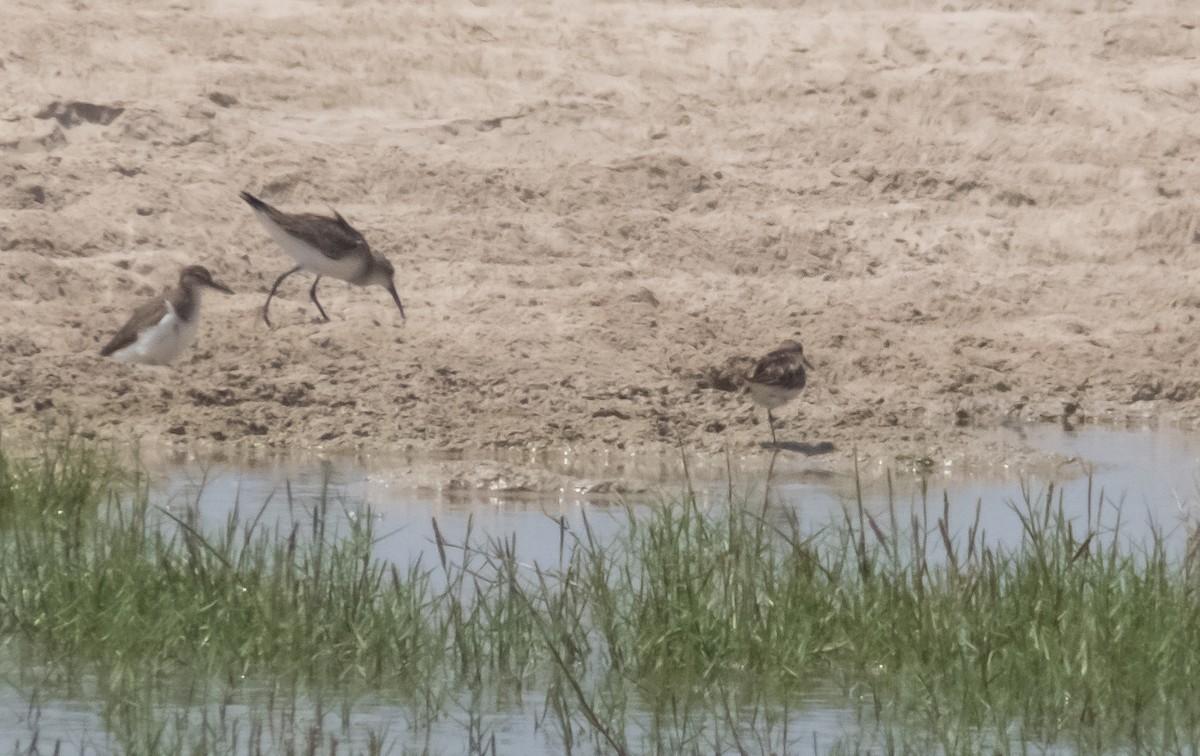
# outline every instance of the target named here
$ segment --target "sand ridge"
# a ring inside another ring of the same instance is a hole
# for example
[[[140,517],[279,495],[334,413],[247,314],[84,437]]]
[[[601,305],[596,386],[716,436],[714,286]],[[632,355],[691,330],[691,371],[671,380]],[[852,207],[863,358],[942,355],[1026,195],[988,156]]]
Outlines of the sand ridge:
[[[683,443],[699,448],[751,448],[769,436],[764,414],[739,390],[738,369],[785,338],[800,337],[815,368],[802,398],[777,412],[781,439],[922,456],[964,447],[997,423],[1082,417],[1194,417],[1200,414],[1196,187],[1199,15],[1171,2],[745,3],[425,3],[372,0],[183,0],[150,11],[109,0],[49,4],[10,0],[0,29],[3,106],[0,116],[0,429],[32,430],[69,416],[101,436],[166,443],[443,449],[539,446],[623,447]],[[323,281],[320,296],[333,322],[316,324],[305,276],[290,277],[272,305],[273,331],[258,315],[272,280],[291,265],[237,196],[245,188],[289,211],[337,209],[395,264],[406,324],[383,290]],[[101,359],[97,351],[139,300],[170,284],[184,263],[206,264],[236,295],[206,298],[197,348],[170,369],[138,369]]]

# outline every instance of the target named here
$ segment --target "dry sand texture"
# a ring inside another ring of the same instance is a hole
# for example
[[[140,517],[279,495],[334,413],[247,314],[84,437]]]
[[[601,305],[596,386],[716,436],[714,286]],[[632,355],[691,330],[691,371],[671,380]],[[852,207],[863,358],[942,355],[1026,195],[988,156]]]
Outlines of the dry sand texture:
[[[967,447],[997,422],[1063,415],[1195,417],[1200,406],[1196,197],[1200,148],[1200,12],[1189,2],[1082,0],[877,0],[729,5],[678,2],[297,0],[4,1],[0,16],[0,426],[10,434],[70,415],[103,436],[170,442],[435,449],[525,445],[642,446],[681,439],[697,448],[748,448],[767,437],[766,417],[737,388],[730,366],[798,334],[817,369],[803,398],[779,411],[781,439],[922,456]],[[336,207],[397,265],[408,322],[403,325],[385,291],[323,282],[322,300],[334,321],[316,324],[306,276],[291,277],[272,306],[273,332],[258,317],[269,283],[290,265],[236,194],[244,188],[290,210]],[[203,263],[238,293],[207,297],[197,349],[171,369],[133,368],[98,358],[98,349],[140,299],[172,283],[183,263]]]

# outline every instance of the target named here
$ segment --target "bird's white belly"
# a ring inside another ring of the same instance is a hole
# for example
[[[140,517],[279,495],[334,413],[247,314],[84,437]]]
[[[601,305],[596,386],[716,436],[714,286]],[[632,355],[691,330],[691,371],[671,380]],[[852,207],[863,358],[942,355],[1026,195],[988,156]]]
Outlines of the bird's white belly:
[[[758,404],[768,409],[773,409],[793,399],[800,393],[800,389],[791,389],[755,383],[749,383],[750,390],[753,400]]]
[[[339,260],[329,258],[319,250],[289,234],[260,212],[259,217],[275,241],[304,269],[322,276],[327,276],[347,281],[352,281],[359,277],[363,270],[363,259],[357,255],[351,255]]]
[[[134,343],[114,353],[113,357],[119,361],[155,365],[166,365],[175,359],[194,342],[198,328],[198,318],[190,322],[180,319],[168,303],[168,313],[158,324],[141,332]]]

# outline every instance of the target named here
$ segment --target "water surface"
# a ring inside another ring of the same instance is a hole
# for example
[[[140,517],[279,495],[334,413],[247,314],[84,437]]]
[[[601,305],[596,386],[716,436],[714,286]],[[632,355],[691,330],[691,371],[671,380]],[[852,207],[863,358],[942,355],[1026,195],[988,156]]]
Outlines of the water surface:
[[[472,460],[454,460],[448,477],[437,477],[438,460],[338,459],[294,458],[263,465],[194,460],[156,472],[155,503],[174,513],[194,514],[203,528],[220,529],[230,517],[287,532],[293,522],[310,523],[314,510],[328,511],[330,528],[344,527],[353,518],[374,517],[377,557],[405,566],[416,560],[433,569],[438,559],[432,521],[452,546],[465,543],[469,529],[474,543],[514,536],[520,561],[552,567],[559,563],[564,536],[582,530],[585,518],[601,537],[616,535],[641,500],[679,498],[686,485],[681,460],[614,454],[602,459]],[[1200,435],[1173,429],[1126,430],[1087,428],[1071,432],[1047,426],[995,431],[1000,442],[1038,451],[1022,469],[991,464],[968,469],[954,460],[926,460],[917,465],[867,459],[853,460],[847,453],[840,473],[817,471],[803,455],[754,453],[731,458],[720,455],[689,457],[690,482],[704,505],[719,506],[731,487],[739,500],[793,510],[806,528],[815,529],[857,513],[859,489],[864,509],[884,523],[894,514],[905,525],[914,512],[936,519],[948,511],[952,534],[960,539],[976,517],[992,547],[1019,547],[1027,498],[1041,503],[1052,490],[1054,505],[1075,522],[1112,528],[1120,516],[1122,548],[1140,549],[1157,525],[1174,549],[1182,546],[1186,525],[1200,513]],[[461,752],[473,731],[495,738],[497,753],[557,754],[562,744],[545,722],[542,698],[533,690],[521,700],[495,704],[480,718],[465,701],[431,726],[416,724],[416,712],[393,701],[360,700],[348,714],[328,713],[310,699],[295,716],[339,735],[340,752],[359,752],[367,746],[366,733],[383,734],[391,752]],[[60,740],[67,752],[107,753],[113,746],[105,737],[100,702],[86,699],[41,700],[15,682],[0,685],[0,741],[28,745],[35,732],[43,744]],[[818,691],[775,717],[786,722],[792,749],[825,751],[838,741],[880,746],[872,734],[861,732],[854,693]],[[225,717],[254,718],[253,696],[225,703]],[[654,727],[645,711],[626,722],[634,743]],[[763,731],[760,721],[741,722],[747,737]],[[626,496],[614,495],[608,481],[626,480]],[[772,487],[765,491],[767,469],[773,465]]]
[[[928,466],[899,465],[893,460],[857,460],[846,451],[841,473],[832,474],[812,467],[804,456],[784,452],[772,462],[769,453],[758,452],[729,459],[722,455],[693,456],[687,461],[691,482],[703,502],[723,502],[731,488],[737,501],[762,501],[771,469],[770,506],[792,508],[810,529],[841,522],[846,511],[856,512],[859,488],[866,511],[881,519],[894,507],[903,523],[914,513],[930,512],[936,519],[947,504],[951,525],[964,529],[978,517],[991,545],[1019,547],[1023,529],[1014,509],[1024,511],[1026,497],[1044,504],[1048,492],[1067,517],[1082,524],[1090,517],[1111,528],[1119,513],[1122,536],[1133,548],[1150,537],[1152,525],[1164,529],[1170,541],[1182,534],[1181,525],[1200,512],[1200,434],[1171,428],[1130,430],[1091,427],[1069,432],[1050,425],[996,431],[997,437],[1017,448],[1036,450],[1030,462],[1019,468],[993,465],[971,467],[952,460],[928,460]],[[395,471],[386,459],[284,461],[266,466],[183,464],[169,470],[158,500],[173,509],[193,507],[205,525],[219,528],[236,508],[244,520],[262,515],[264,522],[290,523],[293,517],[307,518],[321,500],[332,501],[334,515],[376,518],[377,556],[405,565],[418,558],[430,565],[437,555],[431,523],[435,519],[448,542],[461,543],[469,524],[476,538],[516,536],[521,558],[547,566],[558,562],[561,528],[580,529],[584,515],[602,533],[618,529],[626,517],[625,504],[636,508],[639,502],[679,499],[687,487],[679,458],[643,458],[630,453],[600,461],[540,460],[549,480],[561,475],[561,485],[537,492],[465,488],[430,483],[428,471],[415,483]],[[616,475],[629,482],[632,491],[623,495],[586,493],[587,487]],[[505,481],[504,467],[483,461],[479,478]]]

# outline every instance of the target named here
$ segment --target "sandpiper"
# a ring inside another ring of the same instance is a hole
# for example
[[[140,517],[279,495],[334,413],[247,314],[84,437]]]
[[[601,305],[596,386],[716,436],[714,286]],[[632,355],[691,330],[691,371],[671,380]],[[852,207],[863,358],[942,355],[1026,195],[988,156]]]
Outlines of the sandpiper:
[[[772,443],[777,444],[774,426],[773,409],[795,398],[806,385],[806,368],[813,369],[804,355],[802,345],[796,340],[786,340],[778,347],[757,361],[747,378],[751,394],[754,402],[766,408],[772,435]]]
[[[161,296],[148,301],[137,307],[129,320],[100,351],[101,356],[113,356],[117,361],[157,365],[164,365],[174,360],[194,342],[198,328],[201,294],[200,287],[206,286],[228,294],[233,291],[215,280],[204,266],[192,265],[181,270],[178,285],[168,290]]]
[[[299,264],[278,277],[274,283],[263,308],[263,319],[270,327],[269,304],[281,282],[290,275],[301,270],[307,270],[317,275],[310,290],[310,296],[325,321],[330,320],[317,298],[317,287],[322,276],[330,276],[359,286],[380,285],[390,293],[404,319],[404,309],[395,287],[393,266],[384,256],[370,249],[364,237],[334,210],[332,218],[308,213],[296,214],[285,213],[243,190],[240,195],[253,209],[272,237]]]

